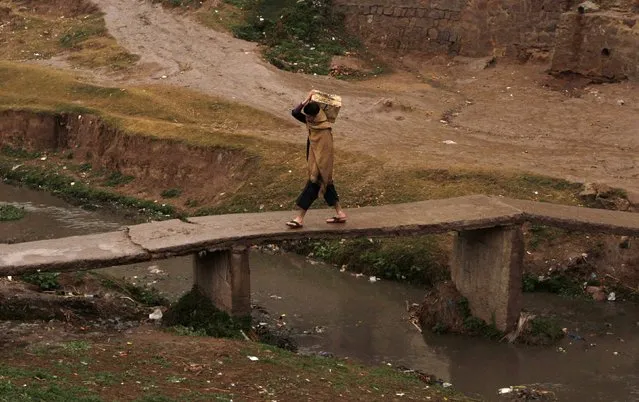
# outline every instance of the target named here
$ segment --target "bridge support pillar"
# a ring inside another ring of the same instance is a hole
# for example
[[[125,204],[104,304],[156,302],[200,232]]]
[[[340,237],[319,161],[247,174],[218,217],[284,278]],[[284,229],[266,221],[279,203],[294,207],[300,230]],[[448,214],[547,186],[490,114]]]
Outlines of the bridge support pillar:
[[[524,250],[523,234],[520,226],[504,226],[492,228],[463,231],[456,234],[451,262],[451,274],[453,282],[462,295],[468,299],[471,312],[474,316],[484,320],[489,324],[494,323],[497,329],[504,331],[511,330],[517,323],[521,309],[522,297],[522,273]]]
[[[211,300],[216,307],[233,315],[238,316],[249,315],[251,311],[250,300],[250,276],[248,248],[242,247],[228,250],[209,252],[200,252],[194,256],[194,281],[195,287]]]

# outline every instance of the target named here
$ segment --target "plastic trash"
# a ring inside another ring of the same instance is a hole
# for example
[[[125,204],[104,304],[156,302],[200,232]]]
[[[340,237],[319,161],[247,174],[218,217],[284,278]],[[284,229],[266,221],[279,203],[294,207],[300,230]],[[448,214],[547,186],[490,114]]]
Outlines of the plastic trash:
[[[149,319],[154,320],[158,320],[162,319],[163,315],[161,310],[160,309],[156,309],[150,314],[149,315]]]
[[[502,395],[503,394],[507,394],[512,392],[513,390],[513,388],[512,387],[508,387],[506,388],[501,388],[498,390],[498,394]]]
[[[258,357],[254,356],[247,356],[248,359],[252,361],[258,361],[259,359]]]

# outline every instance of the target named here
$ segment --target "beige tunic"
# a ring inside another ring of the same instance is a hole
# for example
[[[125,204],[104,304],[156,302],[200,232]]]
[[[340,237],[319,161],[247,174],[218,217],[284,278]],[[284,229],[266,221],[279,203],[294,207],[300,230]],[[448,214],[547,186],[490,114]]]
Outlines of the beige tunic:
[[[320,184],[320,193],[323,194],[328,184],[332,183],[333,179],[333,160],[334,158],[332,129],[331,124],[327,119],[326,115],[322,109],[315,117],[307,116],[307,127],[309,131],[309,143],[310,141],[309,153],[307,162],[308,166],[309,179],[311,182]]]

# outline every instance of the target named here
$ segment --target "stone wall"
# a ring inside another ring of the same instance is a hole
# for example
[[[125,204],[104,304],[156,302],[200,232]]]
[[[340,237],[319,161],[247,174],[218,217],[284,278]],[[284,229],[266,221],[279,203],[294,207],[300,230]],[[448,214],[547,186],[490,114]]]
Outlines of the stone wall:
[[[552,61],[552,70],[556,72],[573,72],[601,80],[639,79],[639,0],[601,0],[589,3],[584,11],[581,0],[411,0],[399,2],[388,0],[333,0],[337,11],[344,14],[347,28],[359,36],[370,47],[403,54],[414,51],[436,54],[445,54],[475,57],[490,56],[503,56],[522,60],[537,59]]]
[[[554,32],[562,14],[569,8],[572,0],[424,0],[405,1],[398,4],[389,0],[336,0],[335,4],[338,11],[345,14],[347,28],[359,35],[369,46],[401,52],[416,51],[439,53],[459,54],[469,56],[484,56],[498,54],[518,56],[530,49],[548,52],[552,50],[554,39]]]
[[[403,52],[415,50],[420,51],[444,52],[459,53],[461,44],[460,23],[462,10],[466,4],[466,0],[405,1],[400,4],[387,0],[362,1],[344,0],[337,0],[335,4],[338,10],[346,16],[346,24],[349,29],[359,35],[368,45],[379,48]]]
[[[557,40],[551,70],[555,73],[562,73],[566,72],[577,73],[596,80],[609,81],[615,81],[625,79],[639,80],[639,16],[609,11],[581,14],[575,12],[565,13],[562,17],[557,33]]]

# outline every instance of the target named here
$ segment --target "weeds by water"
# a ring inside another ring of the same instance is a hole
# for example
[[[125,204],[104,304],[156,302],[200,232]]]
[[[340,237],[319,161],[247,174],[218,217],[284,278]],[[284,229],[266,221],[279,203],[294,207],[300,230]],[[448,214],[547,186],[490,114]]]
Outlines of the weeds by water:
[[[199,335],[204,334],[209,336],[242,339],[241,330],[248,331],[251,327],[251,320],[250,316],[242,318],[232,317],[228,314],[216,308],[209,299],[203,295],[198,290],[194,289],[189,292],[180,298],[178,302],[170,306],[169,310],[165,313],[162,324],[169,328],[174,327],[173,331],[178,333],[192,335]]]
[[[14,169],[14,163],[0,158],[0,176],[11,184],[23,184],[36,189],[45,190],[68,199],[85,204],[101,203],[128,208],[133,208],[145,213],[149,213],[159,220],[178,215],[172,206],[159,204],[149,201],[137,199],[104,190],[96,189],[77,181],[72,178],[48,169],[24,166]]]
[[[157,306],[168,306],[169,302],[167,298],[162,295],[157,289],[152,287],[135,285],[124,280],[119,280],[115,278],[92,272],[93,275],[99,278],[103,286],[108,289],[114,289],[128,295],[134,300],[143,305],[152,307]]]
[[[302,254],[309,255],[314,258],[341,266],[346,265],[349,271],[357,272],[390,280],[406,281],[410,283],[431,286],[448,278],[447,259],[448,252],[442,246],[442,236],[431,236],[409,237],[381,239],[372,239],[364,238],[349,240],[300,241],[288,243],[284,247]]]

